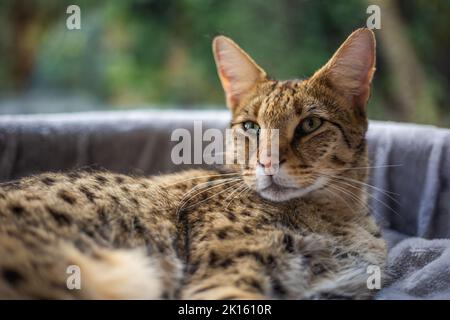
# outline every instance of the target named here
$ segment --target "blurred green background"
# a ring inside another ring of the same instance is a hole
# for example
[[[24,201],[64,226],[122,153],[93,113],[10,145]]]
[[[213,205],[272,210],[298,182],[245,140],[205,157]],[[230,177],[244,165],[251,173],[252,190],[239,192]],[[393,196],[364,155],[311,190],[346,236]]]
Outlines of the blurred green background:
[[[216,73],[211,50],[211,41],[216,34],[224,34],[234,38],[271,76],[282,79],[307,77],[324,64],[341,42],[355,29],[366,25],[368,4],[378,4],[381,9],[381,29],[376,31],[378,42],[377,71],[368,113],[371,118],[435,124],[442,126],[450,126],[450,21],[450,0],[376,0],[372,1],[354,0],[331,1],[317,0],[283,0],[279,1],[247,0],[135,0],[126,1],[0,0],[0,113],[70,112],[88,110],[139,108],[224,108],[223,94]],[[67,30],[66,25],[66,9],[71,3],[81,7],[81,30]]]

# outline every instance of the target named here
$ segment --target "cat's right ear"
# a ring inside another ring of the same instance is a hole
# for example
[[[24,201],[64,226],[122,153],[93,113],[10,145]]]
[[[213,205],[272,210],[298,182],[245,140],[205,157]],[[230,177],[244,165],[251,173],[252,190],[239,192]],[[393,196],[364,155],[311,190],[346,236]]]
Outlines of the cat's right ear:
[[[217,36],[213,41],[213,52],[217,67],[219,77],[226,95],[227,106],[232,110],[238,106],[249,91],[257,84],[265,80],[267,76],[264,70],[256,64],[250,56],[245,52],[232,40],[224,36]]]

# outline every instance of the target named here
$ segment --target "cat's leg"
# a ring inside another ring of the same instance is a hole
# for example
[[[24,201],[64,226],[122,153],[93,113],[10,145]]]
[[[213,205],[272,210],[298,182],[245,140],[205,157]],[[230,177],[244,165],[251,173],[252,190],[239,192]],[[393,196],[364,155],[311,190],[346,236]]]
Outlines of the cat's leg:
[[[347,251],[343,248],[333,255],[333,260],[336,261],[336,268],[327,274],[315,278],[314,282],[305,293],[305,298],[310,299],[369,299],[373,297],[383,285],[389,282],[389,276],[385,271],[385,263],[386,247],[383,239],[374,239],[370,243],[366,250],[360,250],[359,252]],[[351,243],[356,243],[358,239],[354,239]]]
[[[209,280],[199,284],[198,287],[194,286],[184,292],[181,299],[196,300],[266,300],[270,298],[267,296],[252,292],[246,291],[242,289],[232,286],[220,285],[211,280]]]
[[[286,240],[282,233],[267,231],[261,239],[257,236],[246,239],[238,239],[219,243],[212,240],[204,246],[193,251],[187,272],[187,282],[181,293],[181,297],[187,299],[294,299],[300,297],[306,286],[306,280],[309,276],[309,272],[305,265],[305,258],[300,254],[294,253],[292,247],[296,246],[297,239],[293,238]]]
[[[240,264],[236,268],[222,269],[208,270],[200,271],[194,276],[189,279],[188,283],[182,290],[181,295],[181,299],[202,300],[261,300],[270,298],[270,281],[261,267],[256,265],[250,261],[244,262],[240,260]]]
[[[254,239],[242,237],[239,233],[239,226],[232,227],[220,218],[209,221],[215,225],[220,225],[220,229],[198,223],[191,230],[192,237],[188,243],[189,247],[186,265],[185,280],[180,297],[184,299],[266,299],[270,298],[271,283],[267,265],[273,257],[269,256],[268,251],[263,249],[264,245],[254,245],[260,241]]]
[[[362,264],[346,268],[340,271],[317,280],[309,289],[305,291],[305,299],[334,300],[353,300],[370,299],[379,291],[368,284],[371,274],[367,274],[367,264]]]

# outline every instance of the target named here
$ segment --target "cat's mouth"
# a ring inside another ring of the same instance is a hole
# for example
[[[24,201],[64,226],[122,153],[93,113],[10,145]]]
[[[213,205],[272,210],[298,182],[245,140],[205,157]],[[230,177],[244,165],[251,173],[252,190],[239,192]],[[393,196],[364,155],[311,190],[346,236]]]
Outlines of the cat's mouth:
[[[285,192],[299,190],[299,188],[288,187],[280,185],[275,182],[272,182],[270,185],[264,188],[259,190],[261,192]]]
[[[301,197],[313,191],[318,189],[323,186],[326,182],[326,178],[320,176],[315,182],[308,186],[304,187],[298,187],[284,186],[277,183],[272,179],[270,179],[270,184],[268,181],[265,186],[261,187],[256,190],[262,197],[268,200],[276,202],[281,202]]]
[[[298,188],[288,187],[280,185],[273,181],[269,184],[269,185],[261,189],[257,190],[258,192],[262,197],[272,201],[279,202],[288,200],[294,198],[293,194],[297,194],[300,189]]]

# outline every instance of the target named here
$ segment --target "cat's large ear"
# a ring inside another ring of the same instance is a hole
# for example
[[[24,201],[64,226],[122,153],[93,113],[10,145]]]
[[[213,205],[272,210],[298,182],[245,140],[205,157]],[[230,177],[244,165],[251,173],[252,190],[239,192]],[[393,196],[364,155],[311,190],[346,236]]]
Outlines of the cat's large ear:
[[[264,70],[257,65],[249,55],[245,52],[232,40],[224,36],[217,36],[213,41],[213,51],[217,67],[219,77],[226,95],[227,106],[231,109],[233,109],[237,107],[248,92],[258,83],[266,79],[266,74]]]
[[[332,86],[333,89],[339,92],[343,96],[354,106],[364,109],[370,94],[370,87],[375,68],[375,48],[376,44],[374,34],[371,30],[365,28],[361,28],[352,33],[340,47],[333,56],[311,79],[325,79],[325,83]]]

